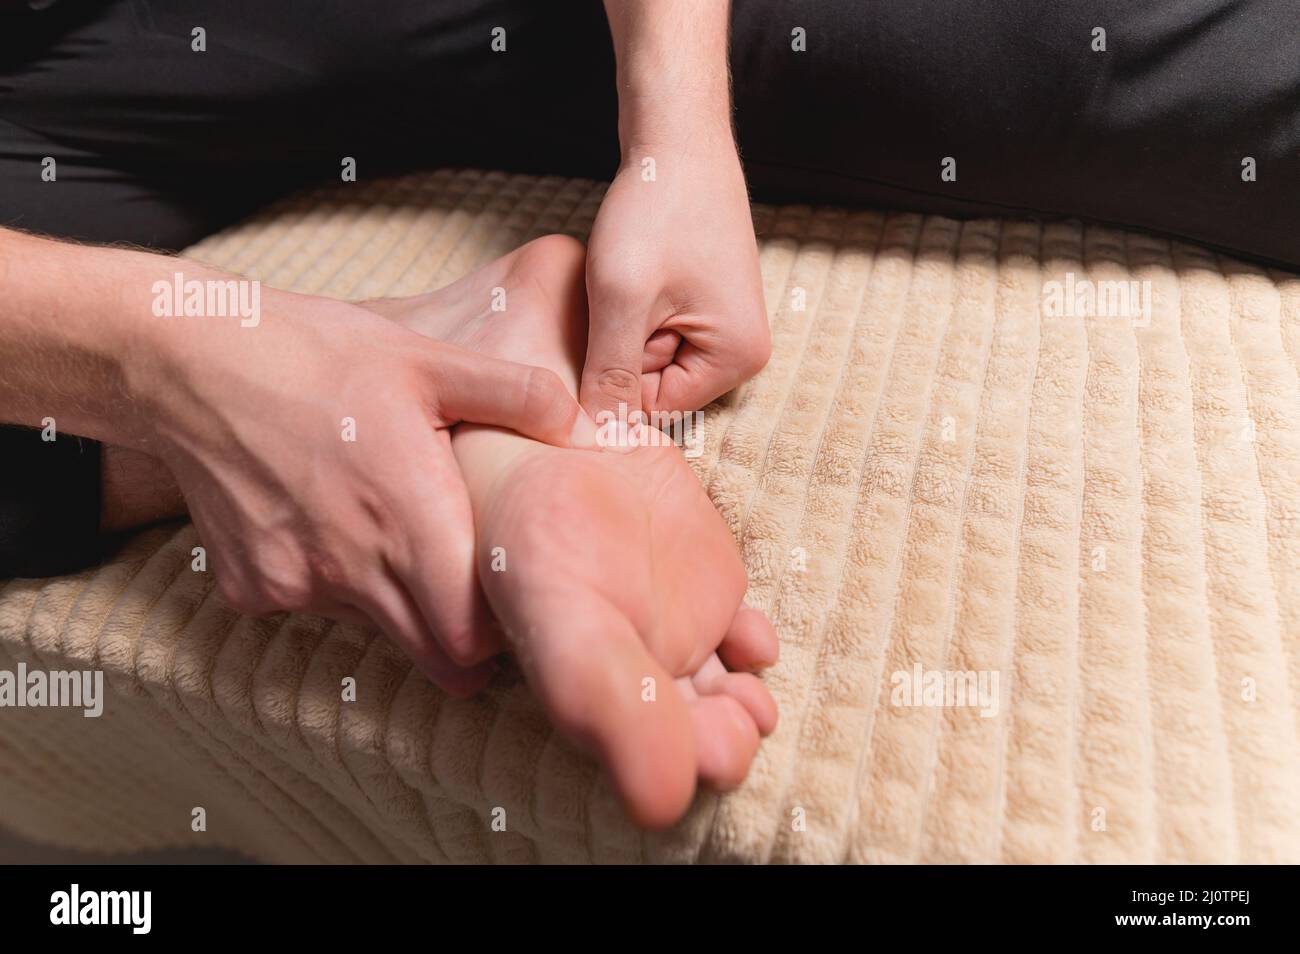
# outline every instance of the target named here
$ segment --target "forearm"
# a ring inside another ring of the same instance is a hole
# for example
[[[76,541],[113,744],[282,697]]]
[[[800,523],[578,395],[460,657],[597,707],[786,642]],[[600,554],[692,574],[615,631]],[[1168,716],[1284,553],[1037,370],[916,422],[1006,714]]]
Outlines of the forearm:
[[[346,303],[261,287],[259,282],[238,279],[195,261],[133,250],[73,245],[0,230],[0,283],[7,305],[0,313],[0,422],[39,426],[52,417],[58,431],[152,454],[191,453],[200,444],[217,453],[238,443],[231,414],[258,421],[258,410],[279,395],[288,378],[309,367],[303,354],[314,353],[325,361],[345,362],[354,315],[365,313]],[[332,387],[313,379],[302,398],[309,403],[317,394],[333,394]]]
[[[625,162],[634,158],[629,153],[663,144],[672,145],[700,140],[713,144],[720,140],[731,141],[730,84],[727,64],[729,0],[604,0],[615,50],[619,104],[619,133]]]
[[[165,411],[184,404],[186,371],[178,356],[189,353],[208,361],[250,332],[237,319],[165,318],[154,314],[155,285],[161,281],[171,290],[178,271],[188,279],[229,278],[197,262],[141,251],[70,244],[0,229],[0,284],[6,305],[0,312],[0,422],[48,429],[56,440],[74,435],[103,442],[96,473],[100,500],[99,527],[105,530],[123,529],[184,513],[184,503],[174,476],[159,459]],[[10,505],[55,516],[49,501],[32,489],[21,493],[14,489]],[[11,468],[36,467],[40,460],[7,460]],[[77,476],[78,493],[92,493],[82,476]]]
[[[140,252],[67,244],[0,229],[0,284],[6,305],[0,312],[0,422],[47,427],[53,422],[54,431],[132,446],[140,441],[139,403],[130,368],[147,345],[148,295],[153,273],[161,276],[172,260]]]
[[[157,340],[151,298],[152,283],[181,269],[199,273],[199,265],[151,253],[63,243],[0,229],[0,289],[4,290],[5,307],[0,313],[0,423],[36,426],[54,438],[89,437],[104,442],[97,468],[92,460],[52,475],[78,484],[80,494],[100,493],[99,529],[118,530],[186,512],[175,478],[155,457],[130,447],[151,446],[144,407],[149,361],[142,356]],[[65,508],[87,509],[95,500],[66,500],[54,511],[29,475],[10,474],[14,481],[26,480],[31,489],[6,485],[6,506],[23,509],[7,517],[34,522],[72,520]],[[12,467],[41,472],[49,459],[42,455],[5,461]],[[98,487],[86,485],[82,473],[98,477]],[[82,442],[82,456],[95,454],[94,446]],[[12,554],[18,572],[28,568]]]

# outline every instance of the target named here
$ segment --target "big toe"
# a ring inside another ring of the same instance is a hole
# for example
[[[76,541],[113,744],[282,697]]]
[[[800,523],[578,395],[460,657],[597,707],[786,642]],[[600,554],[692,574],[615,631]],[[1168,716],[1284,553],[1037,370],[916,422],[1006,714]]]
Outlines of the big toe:
[[[779,641],[774,628],[765,615],[759,611],[742,605],[737,611],[717,652],[728,668],[741,671],[752,671],[772,666],[777,660],[779,652]]]
[[[542,608],[529,617],[546,623],[534,623],[521,641],[520,659],[541,701],[562,733],[599,755],[633,820],[645,828],[663,828],[677,821],[690,805],[696,786],[695,730],[688,709],[670,675],[649,656],[639,635],[625,616],[599,597],[571,595],[560,604]]]

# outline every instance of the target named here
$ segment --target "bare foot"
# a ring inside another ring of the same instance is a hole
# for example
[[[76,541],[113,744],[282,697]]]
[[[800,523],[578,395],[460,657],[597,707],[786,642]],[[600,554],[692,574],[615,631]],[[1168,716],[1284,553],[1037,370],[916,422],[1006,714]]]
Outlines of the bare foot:
[[[480,580],[527,677],[559,730],[600,756],[635,821],[649,828],[670,825],[686,812],[698,779],[721,789],[738,785],[747,773],[760,738],[776,726],[776,704],[753,671],[776,661],[777,638],[765,616],[740,604],[748,581],[730,534],[679,451],[671,446],[643,446],[625,453],[561,450],[495,429],[461,425],[452,441],[470,492],[476,521]],[[563,236],[549,236],[531,243],[446,288],[418,298],[363,303],[424,333],[497,356],[547,367],[559,374],[574,392],[587,338],[582,244]]]

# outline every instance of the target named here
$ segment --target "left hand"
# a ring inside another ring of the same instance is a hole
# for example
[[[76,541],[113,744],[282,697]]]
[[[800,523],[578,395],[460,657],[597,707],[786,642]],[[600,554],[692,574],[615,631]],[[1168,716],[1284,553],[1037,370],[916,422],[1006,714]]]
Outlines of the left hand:
[[[743,172],[728,128],[724,134],[681,139],[671,145],[625,149],[624,162],[602,202],[590,236],[586,277],[590,311],[588,352],[581,382],[580,402],[594,418],[604,410],[617,416],[619,402],[626,404],[629,419],[634,411],[694,411],[756,374],[768,360],[770,345],[755,238]],[[647,174],[646,158],[654,160],[653,179]]]

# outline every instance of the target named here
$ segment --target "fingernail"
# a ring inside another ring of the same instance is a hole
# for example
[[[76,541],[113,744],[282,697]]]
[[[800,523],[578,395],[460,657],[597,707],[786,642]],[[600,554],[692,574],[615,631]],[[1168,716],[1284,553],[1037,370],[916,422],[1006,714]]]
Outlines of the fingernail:
[[[597,449],[599,445],[597,427],[590,417],[584,412],[580,410],[574,422],[571,430],[570,441],[571,446],[580,449]]]
[[[623,420],[617,420],[613,422],[613,436],[607,436],[606,443],[608,449],[617,453],[629,453],[638,447],[640,434],[639,425],[635,424],[630,424]]]

